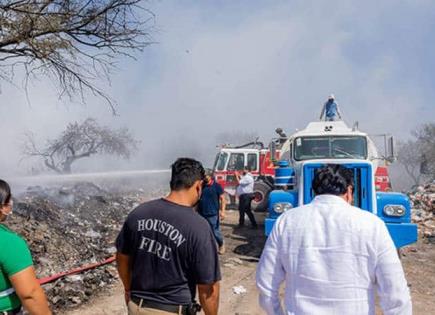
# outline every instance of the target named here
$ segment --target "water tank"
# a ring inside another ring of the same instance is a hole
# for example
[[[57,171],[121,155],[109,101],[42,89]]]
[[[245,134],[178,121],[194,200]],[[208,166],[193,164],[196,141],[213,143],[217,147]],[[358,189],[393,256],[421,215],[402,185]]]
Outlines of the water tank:
[[[278,162],[278,168],[275,169],[275,184],[278,188],[282,188],[286,187],[289,188],[293,188],[294,184],[295,184],[294,179],[295,181],[295,173],[293,168],[289,166],[289,162],[285,160],[282,160]]]

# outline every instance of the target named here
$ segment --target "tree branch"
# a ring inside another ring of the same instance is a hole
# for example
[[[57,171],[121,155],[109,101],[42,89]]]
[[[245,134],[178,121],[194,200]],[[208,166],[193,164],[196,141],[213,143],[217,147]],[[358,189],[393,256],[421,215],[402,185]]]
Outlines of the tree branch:
[[[8,73],[14,74],[12,65],[25,64],[28,68],[26,75],[55,77],[59,91],[60,98],[66,95],[72,99],[78,94],[84,102],[84,92],[87,91],[104,99],[109,104],[113,114],[116,114],[115,103],[96,83],[101,78],[108,79],[108,73],[115,69],[113,59],[124,56],[134,58],[134,53],[153,43],[150,34],[154,24],[155,15],[140,5],[141,0],[45,0],[41,1],[29,0],[3,0],[0,4],[0,57],[2,67],[12,66],[9,72],[3,72],[0,77],[7,81],[12,80]]]

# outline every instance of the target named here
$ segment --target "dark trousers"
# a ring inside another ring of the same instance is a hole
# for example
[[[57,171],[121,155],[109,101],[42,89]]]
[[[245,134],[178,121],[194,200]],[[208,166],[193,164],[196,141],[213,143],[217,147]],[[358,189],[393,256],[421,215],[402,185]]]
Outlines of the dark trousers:
[[[220,222],[219,215],[214,215],[216,216],[211,216],[205,217],[209,224],[212,229],[214,236],[219,247],[221,247],[223,244],[223,238],[222,234],[220,230]]]
[[[253,227],[256,227],[257,225],[256,221],[251,209],[251,202],[253,198],[253,194],[241,194],[239,197],[239,225],[244,225],[245,216],[245,212],[247,214],[250,221]]]

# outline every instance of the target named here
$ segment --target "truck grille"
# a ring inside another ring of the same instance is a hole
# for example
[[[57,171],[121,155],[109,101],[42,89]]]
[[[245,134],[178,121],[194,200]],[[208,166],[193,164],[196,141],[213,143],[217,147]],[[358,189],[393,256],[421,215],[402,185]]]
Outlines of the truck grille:
[[[352,163],[350,164],[341,164],[344,166],[352,170],[354,178],[354,206],[361,208],[365,210],[372,211],[373,207],[372,193],[373,181],[372,168],[371,164],[365,163]],[[312,183],[316,170],[326,165],[324,164],[313,164],[305,164],[303,168],[304,180],[304,204],[310,203],[315,196],[312,187]]]

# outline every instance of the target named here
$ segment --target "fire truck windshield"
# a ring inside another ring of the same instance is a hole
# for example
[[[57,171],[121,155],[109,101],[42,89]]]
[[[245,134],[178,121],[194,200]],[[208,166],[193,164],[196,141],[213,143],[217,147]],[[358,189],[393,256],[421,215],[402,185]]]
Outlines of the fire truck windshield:
[[[328,158],[341,159],[367,159],[367,141],[365,137],[361,136],[320,136],[318,137],[304,137],[296,138],[294,144],[294,154],[295,160],[322,159]]]
[[[225,170],[226,163],[228,158],[228,153],[226,152],[221,152],[217,154],[213,169],[219,171],[221,171]]]
[[[245,158],[244,153],[231,153],[231,155],[228,163],[227,170],[231,171],[235,171],[235,170],[239,171],[244,169],[245,161],[244,163]]]

